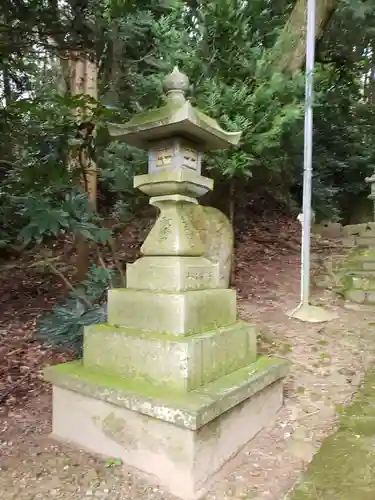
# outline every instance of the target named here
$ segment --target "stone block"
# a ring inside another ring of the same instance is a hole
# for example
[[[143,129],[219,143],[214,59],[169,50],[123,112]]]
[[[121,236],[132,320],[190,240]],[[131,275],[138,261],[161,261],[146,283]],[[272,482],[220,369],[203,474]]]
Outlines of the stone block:
[[[255,361],[257,336],[255,326],[239,322],[230,326],[187,337],[180,337],[154,334],[140,335],[133,331],[106,325],[92,325],[85,328],[84,343],[84,366],[89,369],[144,383],[150,383],[151,385],[177,391],[190,391],[239,369]]]
[[[198,233],[205,248],[204,255],[209,260],[218,265],[219,277],[219,287],[228,288],[230,283],[230,278],[233,255],[234,233],[232,225],[227,217],[220,211],[213,207],[197,205],[190,205],[188,209],[192,224],[194,228]]]
[[[352,277],[351,280],[352,286],[353,288],[365,291],[370,290],[374,290],[375,292],[375,280],[374,278],[358,277]]]
[[[342,240],[342,246],[345,248],[351,248],[355,246],[356,244],[356,237],[352,236],[348,236],[350,237],[344,237]]]
[[[375,261],[363,261],[362,263],[362,267],[365,271],[370,270],[375,271]]]
[[[312,226],[312,232],[315,233],[319,234],[324,237],[329,238],[338,238],[342,237],[343,233],[343,226],[339,223],[337,223],[329,221],[324,221],[326,222],[321,222],[320,224],[316,224]]]
[[[166,333],[174,335],[189,335],[218,328],[224,326],[230,325],[236,322],[236,294],[234,290],[224,289],[201,290],[178,293],[166,293],[150,291],[126,289],[113,289],[108,291],[108,324],[114,326],[121,326],[142,332],[149,332]]]
[[[219,267],[217,263],[214,263],[203,257],[167,257],[159,256],[157,257],[142,257],[132,264],[127,264],[126,276],[127,288],[131,289],[135,289],[159,291],[180,292],[192,290],[219,288]]]
[[[355,303],[359,303],[360,304],[365,303],[366,299],[366,295],[365,291],[357,289],[352,289],[345,292],[345,298]]]
[[[172,194],[170,195],[178,194],[187,196],[198,197],[203,195],[213,188],[214,181],[198,174],[182,168],[176,168],[140,175],[134,177],[134,187],[139,189],[151,197]]]
[[[362,278],[375,278],[375,269],[374,271],[364,270],[363,269],[355,271],[351,269],[351,271],[350,269],[346,275],[355,277],[354,276]]]
[[[366,249],[368,250],[363,250],[358,253],[355,255],[354,260],[362,262],[366,262],[370,261],[371,262],[375,262],[375,250],[373,249]]]
[[[368,232],[373,230],[375,235],[375,228],[373,229],[374,224],[372,223],[363,223],[359,224],[355,224],[343,226],[342,230],[344,237],[357,236],[363,236]]]
[[[374,248],[375,246],[375,237],[365,236],[360,236],[356,238],[356,244],[358,247],[369,248]]]
[[[160,485],[167,491],[184,500],[195,500],[203,496],[214,480],[218,471],[269,422],[273,420],[283,401],[282,377],[286,374],[288,364],[281,360],[267,358],[261,359],[249,366],[208,385],[202,390],[193,391],[180,399],[170,394],[164,394],[164,400],[156,393],[140,394],[139,385],[136,392],[126,382],[111,378],[101,378],[85,370],[76,362],[46,369],[46,379],[53,383],[53,436],[105,456],[120,458],[126,464],[142,471],[148,475],[150,480]]]

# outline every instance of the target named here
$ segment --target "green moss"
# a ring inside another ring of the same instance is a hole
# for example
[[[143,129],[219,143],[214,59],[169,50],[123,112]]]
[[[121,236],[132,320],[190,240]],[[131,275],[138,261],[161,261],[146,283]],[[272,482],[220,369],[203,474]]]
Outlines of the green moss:
[[[45,379],[57,386],[80,393],[92,398],[102,400],[114,405],[122,407],[173,423],[178,426],[195,430],[204,425],[286,375],[289,365],[285,360],[273,358],[259,358],[248,366],[188,393],[177,392],[170,389],[157,388],[141,381],[128,380],[85,369],[82,362],[70,362],[47,368],[44,373]]]
[[[118,391],[125,394],[133,393],[145,397],[151,397],[160,400],[174,401],[177,403],[184,403],[187,397],[183,393],[175,392],[170,388],[164,389],[159,387],[157,388],[152,386],[146,382],[137,380],[126,380],[103,373],[85,369],[81,361],[73,361],[46,368],[45,373],[46,379],[51,381],[57,385],[61,377],[68,376],[73,380],[85,382],[95,387],[100,391],[101,388],[111,391]],[[203,400],[199,396],[195,399]]]
[[[282,343],[278,346],[277,351],[279,353],[282,355],[288,354],[288,353],[292,352],[292,345],[289,343],[285,343],[287,342],[283,343]]]
[[[329,344],[329,343],[328,341],[323,339],[323,340],[318,341],[318,344],[324,346]]]
[[[340,425],[339,430],[325,441],[313,460],[299,483],[287,498],[293,500],[375,500],[375,449],[374,445],[375,431],[375,370],[367,375],[352,405],[346,409],[340,408]]]
[[[348,432],[340,431],[325,441],[320,451],[314,458],[303,480],[288,498],[292,500],[374,500],[375,494],[375,477],[373,473],[375,469],[375,449],[371,440],[367,438],[351,436]]]
[[[175,113],[181,106],[173,102],[169,102],[166,106],[159,108],[140,113],[136,115],[126,124],[127,128],[130,127],[143,125],[148,124],[152,124],[159,121],[169,119],[173,113]]]
[[[203,334],[209,336],[215,336],[220,334],[224,334],[227,329],[232,327],[234,325],[224,326],[219,326],[213,329],[198,333],[195,332],[188,336],[180,336],[162,332],[145,331],[140,329],[135,329],[127,328],[115,325],[101,324],[96,324],[85,327],[85,334],[90,334],[90,332],[96,332],[111,333],[127,335],[133,335],[136,337],[146,338],[177,343],[186,343],[188,339],[195,339]],[[253,325],[241,321],[237,321],[236,324],[239,328],[253,328]]]

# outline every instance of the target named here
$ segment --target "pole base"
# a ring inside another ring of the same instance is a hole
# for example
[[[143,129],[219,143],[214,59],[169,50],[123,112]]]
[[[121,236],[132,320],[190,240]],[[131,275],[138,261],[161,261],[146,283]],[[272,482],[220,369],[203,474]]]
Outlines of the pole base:
[[[300,304],[297,308],[287,312],[286,315],[291,318],[301,320],[299,321],[314,323],[318,323],[331,321],[339,317],[337,313],[330,311],[318,306],[313,306],[309,304]]]

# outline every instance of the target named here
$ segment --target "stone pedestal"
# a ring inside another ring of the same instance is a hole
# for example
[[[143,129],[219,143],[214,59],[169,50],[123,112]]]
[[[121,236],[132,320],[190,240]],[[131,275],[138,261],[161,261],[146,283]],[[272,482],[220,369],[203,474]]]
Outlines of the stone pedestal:
[[[122,459],[124,463],[140,469],[168,491],[185,500],[195,500],[205,492],[220,469],[275,415],[283,400],[282,380],[288,368],[285,360],[257,357],[257,333],[254,326],[238,321],[236,311],[236,292],[228,288],[233,235],[227,218],[216,210],[201,210],[195,199],[212,188],[212,180],[200,176],[200,148],[207,150],[239,141],[239,133],[226,133],[214,121],[195,111],[177,88],[170,88],[174,79],[186,86],[186,77],[176,72],[168,82],[170,101],[159,120],[154,112],[115,130],[131,144],[146,145],[153,133],[162,142],[150,146],[150,174],[135,177],[135,185],[153,198],[149,201],[160,209],[160,215],[142,247],[143,257],[127,267],[127,289],[111,289],[108,294],[108,320],[106,325],[93,325],[85,329],[83,360],[47,368],[44,377],[53,384],[53,435],[98,453]],[[190,143],[179,138],[187,129]],[[164,142],[166,133],[174,138]]]
[[[121,458],[123,462],[148,474],[152,480],[173,494],[185,500],[195,500],[205,493],[220,469],[232,457],[274,416],[283,403],[282,379],[288,370],[287,362],[278,359],[256,357],[256,330],[254,326],[236,320],[235,291],[226,289],[199,290],[180,292],[160,292],[149,290],[115,289],[108,293],[108,325],[91,325],[85,329],[83,360],[50,367],[45,370],[45,378],[53,384],[53,436],[106,456]]]
[[[146,473],[151,481],[159,485],[169,492],[185,500],[195,500],[203,495],[215,479],[217,472],[274,417],[282,404],[283,398],[282,378],[287,371],[287,364],[280,360],[259,358],[255,362],[188,392],[186,378],[184,389],[178,388],[154,387],[143,377],[127,379],[84,368],[84,362],[69,363],[46,370],[46,378],[53,383],[53,435],[91,451],[110,457],[122,458],[123,462]],[[169,379],[171,373],[163,373],[163,382]],[[146,352],[143,364],[149,363],[149,356]],[[151,378],[156,369],[149,368],[148,373]],[[177,374],[183,381],[183,371],[176,370]]]

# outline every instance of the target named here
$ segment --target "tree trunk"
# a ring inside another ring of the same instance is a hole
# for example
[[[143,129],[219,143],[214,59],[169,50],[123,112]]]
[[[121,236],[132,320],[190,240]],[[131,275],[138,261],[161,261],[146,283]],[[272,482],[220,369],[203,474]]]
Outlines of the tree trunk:
[[[97,85],[97,67],[96,63],[90,60],[88,56],[76,53],[70,55],[68,63],[69,67],[69,90],[72,95],[86,95],[97,101],[98,96]],[[80,172],[79,181],[82,187],[87,193],[91,209],[95,212],[97,204],[97,171],[96,164],[87,148],[81,147],[77,150],[72,150],[70,154],[69,167],[73,172],[78,170]],[[82,237],[77,237],[76,243],[77,247],[77,255],[75,279],[80,280],[84,279],[90,266],[90,246],[87,240]],[[93,113],[93,107],[89,106],[85,109],[77,109],[75,112],[78,124],[91,121]],[[90,139],[95,140],[95,128],[91,131],[86,132],[91,135]]]
[[[277,41],[271,55],[271,63],[274,68],[279,71],[294,72],[300,69],[304,65],[306,46],[306,14],[307,0],[297,0],[296,4]],[[339,0],[316,0],[316,40],[321,38],[327,25],[339,3]]]

